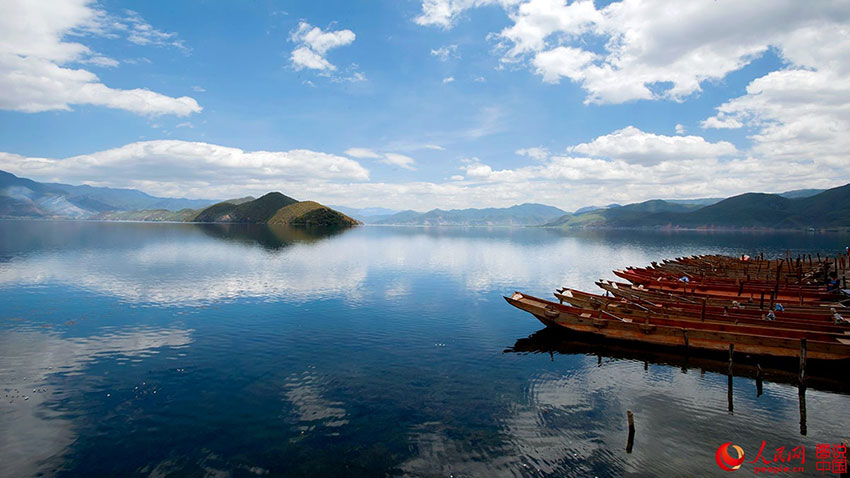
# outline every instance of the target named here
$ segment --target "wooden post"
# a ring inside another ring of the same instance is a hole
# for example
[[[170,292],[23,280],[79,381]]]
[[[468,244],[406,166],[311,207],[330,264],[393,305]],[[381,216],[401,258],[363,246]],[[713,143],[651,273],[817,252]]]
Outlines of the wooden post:
[[[628,430],[628,434],[627,445],[626,449],[627,453],[631,453],[633,448],[635,431],[634,420],[634,415],[631,410],[627,410]]]
[[[728,404],[728,411],[733,414],[733,377],[730,372],[728,376],[727,400]]]
[[[687,352],[689,348],[689,341],[687,331],[686,329],[682,328],[682,332],[684,344],[686,351]]]
[[[734,344],[730,343],[729,346],[729,355],[728,374],[731,376],[733,372],[733,360],[734,348]]]
[[[800,382],[803,386],[805,383],[806,356],[807,354],[807,342],[805,338],[801,339],[800,358],[800,367],[799,376]]]
[[[762,368],[760,364],[756,364],[757,370],[756,381],[757,393],[757,397],[761,396],[763,392],[763,372]]]
[[[800,434],[804,436],[807,435],[807,419],[806,400],[805,396],[806,392],[806,386],[801,384],[798,389],[799,404],[800,412]]]
[[[707,298],[703,298],[701,309],[701,321],[705,321],[706,310]]]
[[[760,303],[760,307],[759,305],[760,310],[763,310],[764,306],[764,303],[765,293],[763,289],[761,292]]]

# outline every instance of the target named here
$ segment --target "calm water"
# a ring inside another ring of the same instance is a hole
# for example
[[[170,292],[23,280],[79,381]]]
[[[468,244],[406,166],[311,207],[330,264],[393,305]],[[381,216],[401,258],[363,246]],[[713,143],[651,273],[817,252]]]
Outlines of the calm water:
[[[850,403],[845,376],[806,391],[805,435],[801,434],[798,387],[780,378],[764,382],[763,394],[757,397],[755,381],[745,376],[734,377],[731,413],[724,364],[680,363],[632,351],[606,348],[543,332],[538,321],[506,304],[501,296],[519,289],[545,298],[563,284],[593,290],[595,278],[613,278],[612,268],[694,253],[832,253],[846,246],[850,237],[829,235],[570,233],[531,229],[441,229],[365,227],[339,233],[240,226],[0,221],[0,472],[4,476],[53,475],[70,476],[665,476],[724,475],[713,460],[718,444],[731,441],[745,448],[749,461],[764,441],[769,461],[777,447],[806,446],[808,474],[815,476],[815,444],[848,439]],[[632,453],[625,452],[627,409],[635,411],[637,432]],[[737,473],[752,474],[752,464]]]

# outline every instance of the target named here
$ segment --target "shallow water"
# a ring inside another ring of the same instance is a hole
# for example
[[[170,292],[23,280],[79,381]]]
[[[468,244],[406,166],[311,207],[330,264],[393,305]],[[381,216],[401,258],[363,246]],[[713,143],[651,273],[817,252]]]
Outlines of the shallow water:
[[[594,232],[570,233],[538,229],[394,228],[369,227],[333,232],[250,226],[0,221],[0,473],[4,476],[432,476],[722,476],[714,455],[721,442],[742,445],[750,461],[764,441],[769,462],[778,447],[806,446],[806,473],[815,476],[815,445],[850,438],[850,396],[846,377],[832,378],[832,385],[805,390],[806,420],[801,425],[800,396],[792,380],[767,380],[759,397],[754,380],[744,371],[733,380],[731,413],[727,375],[709,363],[681,363],[631,350],[617,350],[545,332],[534,318],[507,305],[501,297],[518,289],[545,298],[560,285],[594,290],[594,279],[613,278],[610,269],[694,253],[835,253],[850,242],[842,235]],[[626,454],[626,409],[635,411],[637,431],[633,451]],[[751,475],[753,464],[737,472]]]

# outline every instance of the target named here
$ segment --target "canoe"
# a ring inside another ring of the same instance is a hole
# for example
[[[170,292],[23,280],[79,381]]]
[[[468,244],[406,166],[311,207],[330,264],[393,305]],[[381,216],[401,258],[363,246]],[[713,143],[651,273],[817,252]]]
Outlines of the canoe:
[[[530,313],[548,327],[561,327],[575,332],[595,335],[613,339],[641,342],[661,346],[690,348],[709,351],[728,351],[732,345],[738,353],[782,357],[799,357],[804,349],[808,359],[821,360],[842,360],[850,358],[850,339],[815,332],[784,330],[746,325],[722,324],[672,318],[645,318],[639,321],[600,310],[583,309],[560,304],[521,293],[516,291],[513,295],[504,297],[509,304]]]
[[[649,301],[638,298],[629,299],[620,297],[592,294],[574,289],[562,288],[554,293],[560,303],[586,309],[603,310],[616,314],[624,314],[629,317],[681,317],[685,319],[749,325],[755,325],[830,333],[850,335],[850,323],[836,324],[832,315],[822,314],[811,314],[783,311],[775,311],[771,320],[766,320],[767,310],[751,309],[731,309],[708,305],[683,303],[673,303],[661,301]]]

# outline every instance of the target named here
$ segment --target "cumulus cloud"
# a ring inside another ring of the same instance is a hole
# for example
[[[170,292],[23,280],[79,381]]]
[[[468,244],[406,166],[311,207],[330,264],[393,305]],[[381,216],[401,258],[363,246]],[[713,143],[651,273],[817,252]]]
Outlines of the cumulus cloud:
[[[686,131],[686,129],[684,125],[680,124],[676,124],[675,127],[675,131],[677,135],[683,135]]]
[[[666,161],[719,158],[736,154],[738,150],[731,143],[723,141],[712,143],[699,136],[665,136],[644,132],[637,128],[630,126],[599,137],[590,142],[568,147],[568,152],[595,157],[599,157],[622,160],[630,163],[647,164],[655,164]]]
[[[772,48],[795,66],[836,69],[844,66],[849,39],[846,25],[850,17],[850,4],[837,0],[829,0],[812,4],[789,0],[759,0],[747,2],[669,2],[662,0],[622,0],[597,8],[593,1],[535,0],[502,1],[488,0],[422,0],[422,15],[416,18],[417,23],[449,28],[464,10],[496,3],[505,8],[512,24],[490,36],[498,42],[504,64],[526,63],[547,82],[557,82],[564,78],[574,81],[587,91],[587,102],[614,103],[643,99],[670,99],[679,101],[702,90],[702,83],[723,78],[729,73],[740,69]]]
[[[118,61],[100,55],[81,43],[66,40],[68,36],[83,38],[89,35],[114,36],[113,30],[120,30],[124,24],[111,20],[101,11],[92,6],[92,0],[46,1],[35,2],[5,2],[0,20],[0,108],[31,113],[54,110],[70,110],[72,105],[90,104],[125,110],[144,115],[172,114],[183,117],[202,109],[194,99],[186,96],[175,98],[141,88],[127,90],[108,87],[92,72],[67,66],[73,63],[117,67]]]
[[[240,149],[205,143],[173,140],[160,140],[131,143],[121,147],[63,159],[25,157],[8,153],[0,153],[0,169],[22,176],[42,181],[80,183],[102,186],[138,188],[149,193],[170,196],[203,197],[220,197],[243,196],[247,193],[264,193],[271,190],[304,191],[303,184],[325,184],[329,181],[364,181],[369,179],[369,172],[356,161],[344,157],[302,149],[286,151],[262,151],[248,152]]]
[[[325,31],[302,21],[290,35],[290,40],[297,45],[291,55],[291,62],[297,71],[305,68],[324,71],[333,71],[338,68],[325,58],[326,53],[331,49],[351,44],[357,36],[350,30]]]
[[[447,77],[443,78],[442,83],[445,84],[451,83],[455,81],[455,78],[452,76]]]
[[[414,166],[415,160],[408,156],[402,154],[394,153],[386,153],[381,161],[381,162],[399,167],[410,170],[415,170],[416,168]]]
[[[756,133],[751,136],[753,154],[766,158],[829,161],[836,164],[848,164],[847,153],[850,148],[850,137],[847,133],[850,129],[850,76],[830,71],[785,70],[773,72],[753,81],[747,88],[747,94],[729,101],[718,107],[718,114],[703,122],[703,127],[718,128],[748,125],[756,129]]]

